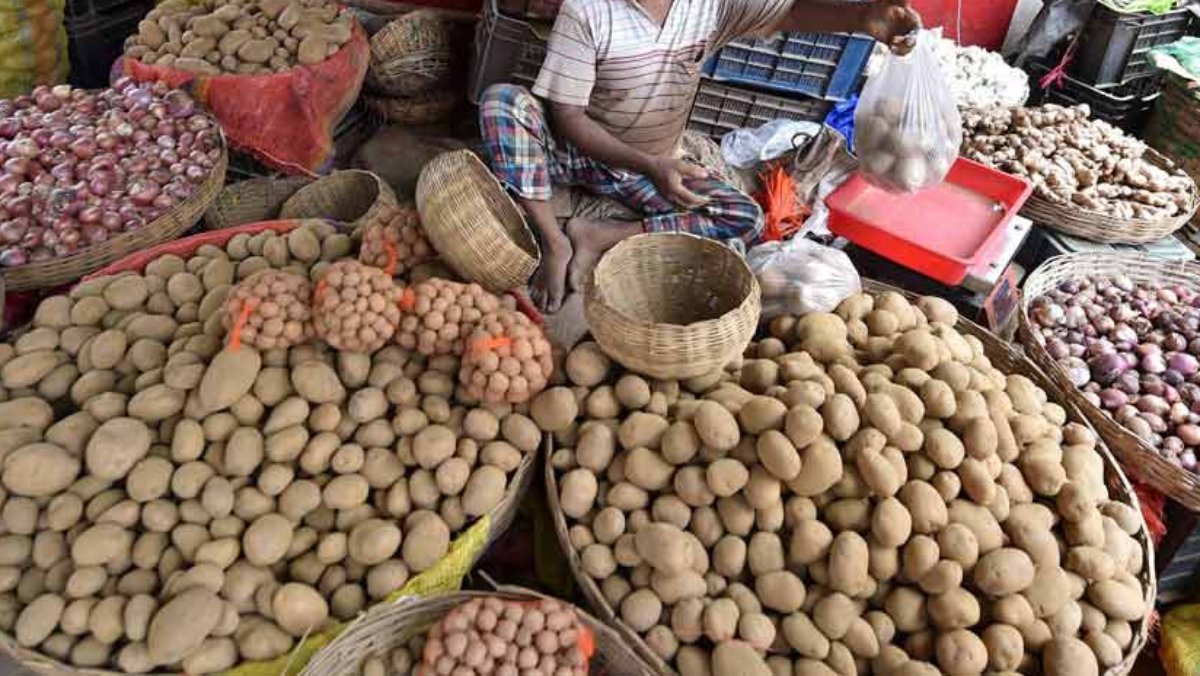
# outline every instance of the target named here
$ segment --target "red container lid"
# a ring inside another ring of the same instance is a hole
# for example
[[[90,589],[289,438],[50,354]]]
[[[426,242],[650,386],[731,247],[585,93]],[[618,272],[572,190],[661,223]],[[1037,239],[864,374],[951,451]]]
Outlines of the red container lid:
[[[826,204],[830,211],[829,228],[835,234],[879,255],[950,286],[956,286],[1000,238],[1007,224],[1017,213],[1032,191],[1031,184],[1020,178],[960,157],[954,163],[943,182],[915,193],[898,194],[873,186],[860,174],[856,174],[826,198]]]

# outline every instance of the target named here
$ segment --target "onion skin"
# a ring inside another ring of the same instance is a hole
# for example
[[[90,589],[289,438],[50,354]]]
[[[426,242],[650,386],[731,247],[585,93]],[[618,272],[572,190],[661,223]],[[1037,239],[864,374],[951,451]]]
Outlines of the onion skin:
[[[122,77],[109,89],[88,92],[65,85],[36,87],[31,94],[0,102],[0,269],[65,256],[139,228],[191,197],[211,172],[222,151],[218,127],[186,93],[158,82],[139,84]]]

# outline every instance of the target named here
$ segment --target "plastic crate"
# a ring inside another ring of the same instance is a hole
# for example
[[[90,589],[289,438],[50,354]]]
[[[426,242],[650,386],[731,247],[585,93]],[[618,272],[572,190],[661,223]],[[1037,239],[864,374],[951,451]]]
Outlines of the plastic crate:
[[[778,34],[769,38],[735,40],[719,51],[705,65],[705,73],[715,80],[753,85],[785,93],[798,93],[834,101],[844,100],[858,89],[862,74],[876,41],[868,37],[842,33],[808,33],[792,32]]]
[[[1086,103],[1091,109],[1092,116],[1104,120],[1133,134],[1138,134],[1145,125],[1161,92],[1162,76],[1150,76],[1137,79],[1113,88],[1101,89],[1064,75],[1062,86],[1054,85],[1044,90],[1039,87],[1038,82],[1050,69],[1046,64],[1030,63],[1029,70],[1032,79],[1029,105],[1052,103],[1067,106]]]
[[[112,64],[123,55],[125,38],[137,31],[137,25],[154,6],[153,0],[141,0],[134,2],[126,2],[119,8],[102,15],[68,16],[63,20],[68,39],[68,52],[70,64],[69,82],[76,87],[97,88],[109,85]]]
[[[833,106],[832,102],[805,96],[788,98],[702,79],[687,124],[688,128],[716,138],[736,129],[756,127],[775,119],[784,119],[802,121],[822,121]]]
[[[483,92],[493,83],[507,82],[531,86],[536,79],[545,57],[550,26],[530,22],[506,16],[499,11],[496,0],[485,0],[483,14],[477,25],[469,75],[468,100],[477,105]]]
[[[1159,15],[1145,13],[1123,14],[1097,2],[1080,35],[1078,52],[1070,68],[1072,75],[1083,82],[1101,86],[1122,84],[1156,73],[1149,61],[1148,54],[1151,48],[1173,42],[1186,35],[1194,16],[1191,9],[1184,7]]]

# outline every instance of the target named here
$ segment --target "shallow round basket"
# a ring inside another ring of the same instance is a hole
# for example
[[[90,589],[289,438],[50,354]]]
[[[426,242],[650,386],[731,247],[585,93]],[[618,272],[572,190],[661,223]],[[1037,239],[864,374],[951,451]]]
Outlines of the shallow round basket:
[[[368,71],[369,89],[391,96],[409,96],[428,91],[446,83],[450,78],[454,70],[453,25],[440,11],[433,9],[421,9],[404,14],[389,22],[370,39],[370,63]]]
[[[314,180],[306,177],[257,177],[231,184],[225,187],[204,213],[205,227],[210,230],[221,229],[244,224],[271,220],[277,217],[282,206],[295,192],[311,183]]]
[[[552,598],[527,589],[515,587],[503,587],[494,592],[476,591],[455,592],[424,597],[402,597],[395,602],[376,606],[351,624],[338,638],[316,654],[300,676],[359,676],[362,663],[368,656],[381,654],[406,644],[413,638],[426,632],[459,604],[478,598],[498,598],[508,601],[534,602]],[[589,673],[617,676],[639,676],[653,673],[627,644],[624,638],[613,629],[581,609],[575,608],[580,621],[592,631],[595,641],[595,651],[589,662]]]
[[[1057,230],[1069,235],[1101,243],[1126,244],[1137,244],[1155,242],[1173,233],[1185,225],[1197,211],[1198,198],[1196,185],[1193,180],[1191,187],[1191,199],[1189,208],[1183,213],[1167,218],[1149,220],[1117,218],[1102,212],[1087,210],[1075,204],[1062,204],[1049,201],[1033,193],[1019,212],[1039,225]],[[1173,162],[1152,148],[1146,148],[1145,159],[1158,167],[1170,170],[1178,170]]]
[[[212,170],[193,195],[170,211],[137,230],[123,233],[100,244],[94,245],[69,256],[3,269],[0,273],[5,280],[8,291],[15,291],[56,287],[73,281],[124,256],[153,246],[159,243],[176,239],[200,220],[208,207],[220,193],[224,183],[228,160],[227,146],[222,139],[222,152]]]
[[[656,233],[629,237],[605,254],[595,267],[585,289],[585,313],[591,333],[607,354],[627,368],[660,379],[686,379],[718,370],[742,353],[754,334],[760,318],[761,289],[741,255],[717,241],[683,233]]]
[[[404,97],[378,97],[367,95],[363,97],[368,110],[392,124],[402,124],[419,125],[436,123],[447,119],[462,103],[461,93],[454,90],[440,89]]]
[[[1028,315],[1032,301],[1066,281],[1091,276],[1125,276],[1136,282],[1155,282],[1173,285],[1180,285],[1200,291],[1200,264],[1166,260],[1139,253],[1104,253],[1090,252],[1063,255],[1051,259],[1031,273],[1024,284],[1019,318],[1022,343],[1030,356],[1085,414],[1130,474],[1153,487],[1193,511],[1200,511],[1200,476],[1166,460],[1154,448],[1119,423],[1107,413],[1087,400],[1079,389],[1072,384],[1064,371],[1045,349],[1043,338]]]
[[[544,444],[545,461],[543,470],[548,502],[560,550],[564,553],[573,576],[593,612],[613,627],[637,652],[640,657],[660,674],[673,676],[677,673],[652,651],[639,634],[626,624],[605,597],[596,581],[585,572],[580,555],[571,545],[566,518],[562,510],[556,472],[550,460],[555,450],[553,436],[546,434]],[[1016,348],[973,322],[960,318],[956,328],[960,333],[980,339],[986,355],[993,365],[1005,374],[1023,374],[1045,391],[1049,400],[1062,405],[1069,420],[1089,426],[1087,419],[1055,381],[1049,378]],[[1141,531],[1134,537],[1142,548],[1144,559],[1138,578],[1143,590],[1147,608],[1145,616],[1131,623],[1135,637],[1120,663],[1101,672],[1101,676],[1123,676],[1129,673],[1146,642],[1150,630],[1157,583],[1153,542],[1143,520]],[[1132,486],[1116,460],[1099,437],[1096,448],[1103,462],[1105,481],[1111,498],[1131,506],[1141,515],[1141,505]],[[894,290],[914,301],[918,296],[903,290],[868,279],[862,279],[864,291],[873,294]]]
[[[470,150],[459,150],[438,155],[425,165],[418,180],[415,198],[426,235],[443,260],[462,278],[479,284],[492,292],[499,293],[524,287],[536,268],[540,257],[539,249],[521,211],[483,162]]]
[[[334,172],[311,183],[295,192],[281,207],[278,217],[285,219],[322,218],[334,220],[351,226],[355,229],[373,220],[380,210],[396,206],[397,198],[392,190],[383,179],[369,171],[353,169]]]

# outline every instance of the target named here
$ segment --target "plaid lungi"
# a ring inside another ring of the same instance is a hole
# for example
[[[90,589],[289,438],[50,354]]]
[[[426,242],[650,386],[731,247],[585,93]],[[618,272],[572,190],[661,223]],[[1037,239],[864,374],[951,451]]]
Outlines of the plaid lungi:
[[[683,178],[684,187],[710,201],[696,209],[685,210],[662,195],[649,177],[608,166],[588,157],[567,141],[555,138],[550,128],[542,102],[524,87],[499,83],[488,88],[480,101],[480,124],[488,162],[494,174],[513,194],[528,200],[545,201],[550,199],[553,185],[578,186],[618,201],[643,216],[643,227],[648,232],[686,232],[720,240],[739,238],[749,245],[758,241],[763,222],[761,208],[753,199],[710,170],[707,178]]]

